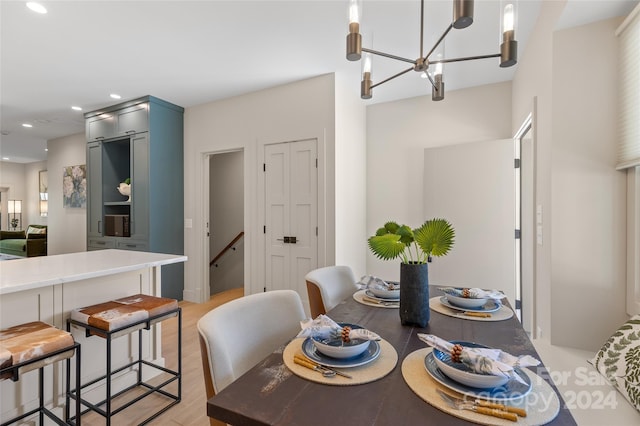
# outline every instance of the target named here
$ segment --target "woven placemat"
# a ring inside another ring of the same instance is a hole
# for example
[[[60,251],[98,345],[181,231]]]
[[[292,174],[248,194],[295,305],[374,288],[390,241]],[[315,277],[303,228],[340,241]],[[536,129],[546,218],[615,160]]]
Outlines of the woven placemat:
[[[401,367],[404,380],[407,384],[418,396],[431,405],[451,415],[470,421],[485,425],[525,425],[529,426],[546,424],[551,421],[558,415],[560,407],[559,398],[548,383],[527,368],[523,370],[532,380],[532,391],[522,398],[511,401],[505,404],[517,407],[525,408],[527,412],[527,417],[520,418],[515,422],[477,413],[467,410],[456,410],[443,401],[435,390],[439,389],[452,396],[459,398],[465,397],[435,381],[426,370],[424,360],[428,353],[432,351],[430,347],[410,353],[404,360]]]
[[[461,319],[476,321],[501,321],[509,319],[515,314],[509,307],[502,305],[501,308],[496,311],[491,313],[491,317],[481,317],[464,315],[462,311],[455,310],[444,305],[440,302],[440,296],[430,298],[429,303],[430,309],[444,315]]]
[[[330,385],[344,386],[364,384],[375,381],[384,377],[392,371],[397,364],[398,356],[396,351],[391,344],[384,340],[379,341],[381,351],[378,358],[367,364],[357,367],[337,369],[352,376],[352,378],[347,378],[337,375],[328,379],[318,372],[294,363],[294,354],[304,355],[302,351],[302,344],[305,338],[297,338],[290,342],[285,348],[283,352],[283,359],[286,366],[295,374],[305,379],[315,382]]]
[[[370,306],[382,308],[399,309],[399,303],[383,304],[385,303],[377,303],[366,299],[366,295],[365,294],[366,290],[360,290],[353,294],[353,298],[358,302],[365,305]]]

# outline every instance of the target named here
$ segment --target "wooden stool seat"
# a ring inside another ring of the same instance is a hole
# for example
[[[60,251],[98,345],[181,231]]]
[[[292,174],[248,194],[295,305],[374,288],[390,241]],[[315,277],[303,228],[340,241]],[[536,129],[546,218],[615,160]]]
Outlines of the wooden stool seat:
[[[105,389],[104,399],[95,403],[77,397],[73,389],[70,393],[71,397],[87,408],[84,412],[91,410],[105,417],[107,426],[111,425],[112,417],[149,395],[154,394],[166,397],[171,402],[159,408],[140,424],[146,424],[173,406],[181,401],[181,368],[181,310],[176,299],[137,294],[128,297],[72,310],[67,323],[68,331],[73,327],[84,329],[87,337],[96,336],[104,338],[106,343],[106,363],[104,375],[79,386],[77,390],[99,383],[104,383]],[[174,316],[178,316],[178,333],[177,340],[178,366],[176,371],[150,361],[143,359],[142,332],[151,329],[152,325]],[[134,332],[138,333],[138,346],[137,355],[129,362],[116,368],[112,368],[112,341],[117,338]],[[136,377],[135,382],[118,391],[112,391],[112,380],[115,375],[126,370],[134,372]],[[154,386],[144,378],[143,368],[148,371],[155,371],[159,374],[166,374],[169,378]],[[132,399],[127,397],[127,402],[113,409],[112,404],[114,399],[134,389],[144,391]],[[164,387],[177,381],[177,392],[171,392]]]
[[[70,333],[59,329],[44,322],[37,321],[11,327],[0,331],[0,367],[4,369],[19,364],[25,364],[18,373],[21,374],[64,359],[72,357],[74,353],[74,340]],[[53,353],[65,348],[72,348],[67,351],[36,362],[28,362]],[[4,379],[11,376],[6,372],[0,379]]]
[[[75,342],[71,334],[41,321],[37,321],[14,326],[0,331],[0,381],[8,378],[17,383],[21,375],[32,370],[39,370],[38,381],[38,406],[13,418],[2,423],[3,426],[19,422],[35,414],[39,414],[39,424],[43,424],[45,415],[58,424],[67,424],[70,417],[70,358],[76,355],[75,367],[77,378],[80,373],[80,345]],[[59,418],[55,413],[45,406],[44,387],[44,368],[49,365],[66,359],[67,374],[64,419]],[[80,406],[76,404],[75,417],[79,419],[80,412]],[[76,380],[76,387],[80,386],[80,381]],[[79,420],[75,424],[80,425]]]
[[[71,312],[71,319],[80,323],[88,325],[97,329],[109,332],[114,332],[118,330],[123,330],[123,334],[131,333],[136,328],[131,328],[133,324],[137,324],[138,329],[146,326],[145,321],[150,318],[156,317],[170,311],[175,311],[178,307],[178,302],[174,299],[138,294],[135,295],[107,302],[76,309]],[[90,333],[104,337],[106,336],[102,333],[95,331]],[[120,335],[117,334],[111,337],[117,337]]]

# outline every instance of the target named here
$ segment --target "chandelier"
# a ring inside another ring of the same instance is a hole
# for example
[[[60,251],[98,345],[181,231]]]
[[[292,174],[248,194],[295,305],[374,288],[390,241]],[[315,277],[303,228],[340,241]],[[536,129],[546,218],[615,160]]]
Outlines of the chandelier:
[[[420,35],[420,50],[418,59],[410,59],[362,47],[362,36],[360,32],[361,0],[350,0],[349,9],[349,33],[346,40],[346,58],[350,61],[358,61],[364,56],[362,63],[361,98],[369,100],[372,96],[372,89],[407,73],[412,70],[420,73],[430,81],[432,88],[432,100],[439,101],[444,99],[443,64],[449,63],[491,58],[500,58],[499,67],[509,67],[517,64],[517,42],[515,38],[515,22],[517,15],[515,0],[502,0],[500,9],[502,17],[501,24],[502,41],[500,45],[500,53],[485,55],[445,59],[443,55],[445,38],[452,29],[462,29],[470,26],[473,22],[474,0],[453,0],[453,19],[440,37],[425,56],[424,51],[424,0],[421,0]],[[412,64],[410,67],[373,85],[371,78],[372,54]],[[440,52],[435,59],[431,59],[438,51]],[[434,69],[429,73],[431,64]]]

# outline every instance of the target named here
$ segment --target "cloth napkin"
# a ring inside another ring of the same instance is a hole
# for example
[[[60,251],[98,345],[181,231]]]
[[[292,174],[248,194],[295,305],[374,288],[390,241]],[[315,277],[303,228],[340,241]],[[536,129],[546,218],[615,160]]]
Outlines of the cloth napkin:
[[[515,372],[514,368],[540,365],[540,361],[528,355],[517,357],[510,354],[499,349],[479,348],[473,348],[463,347],[461,357],[461,361],[475,373],[493,375],[505,377],[516,380],[524,384],[526,384],[522,378]],[[419,339],[431,346],[445,353],[451,354],[454,344],[434,335],[424,334],[418,333]]]
[[[365,275],[355,284],[361,289],[367,289],[372,288],[389,291],[394,290],[399,290],[401,285],[397,282],[387,282],[377,277],[369,275]]]
[[[506,296],[502,293],[496,290],[485,290],[478,288],[467,288],[469,293],[467,298],[489,298],[494,300],[499,301]],[[463,288],[445,287],[438,288],[445,293],[454,296],[461,297],[465,297],[463,294]]]
[[[302,330],[300,332],[296,337],[313,337],[321,339],[341,339],[341,334],[343,329],[344,328],[327,316],[322,314],[312,320],[308,319],[300,322]],[[380,336],[366,329],[351,329],[349,333],[349,338],[352,340],[356,339],[365,340],[373,340],[377,341],[381,340]]]

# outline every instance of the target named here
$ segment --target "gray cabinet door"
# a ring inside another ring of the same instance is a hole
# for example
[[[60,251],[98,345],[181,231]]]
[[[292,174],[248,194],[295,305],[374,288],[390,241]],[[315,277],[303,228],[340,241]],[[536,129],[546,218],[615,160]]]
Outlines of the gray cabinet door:
[[[87,141],[92,141],[106,139],[110,138],[116,135],[116,116],[112,113],[105,113],[88,119],[86,123],[86,133]]]
[[[142,240],[148,240],[149,236],[149,196],[150,192],[149,171],[149,140],[148,133],[137,134],[131,138],[131,168],[132,172],[131,183],[132,187],[131,196],[131,239]]]
[[[87,169],[88,195],[87,216],[88,220],[87,227],[87,237],[98,237],[102,236],[102,217],[103,213],[102,188],[102,142],[90,142],[87,147]]]
[[[145,103],[122,109],[117,112],[117,132],[119,135],[124,134],[134,134],[148,131],[149,127],[148,117],[149,103]]]

